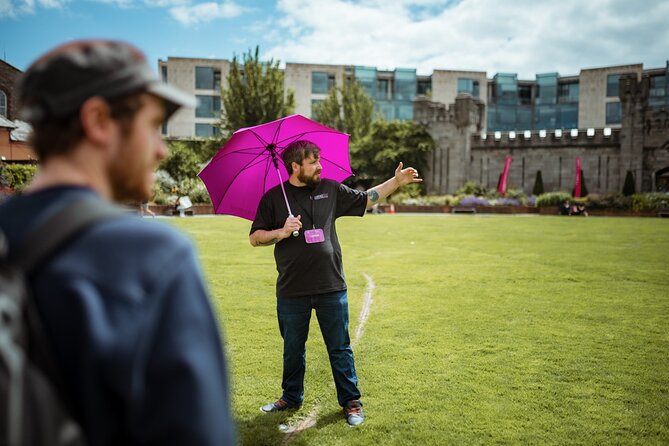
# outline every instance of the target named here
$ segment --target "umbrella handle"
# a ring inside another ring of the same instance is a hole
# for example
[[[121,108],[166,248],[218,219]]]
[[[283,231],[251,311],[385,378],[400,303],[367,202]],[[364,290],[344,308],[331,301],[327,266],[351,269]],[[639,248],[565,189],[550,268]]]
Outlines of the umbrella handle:
[[[275,165],[277,174],[279,178],[279,182],[288,211],[289,217],[294,217],[294,216],[290,207],[285,190],[281,176],[278,166],[275,154],[274,153],[272,154],[274,165]],[[299,234],[299,230],[298,232],[297,230],[292,233],[293,237],[297,237]]]
[[[299,231],[297,230],[296,230],[292,232],[293,237],[297,237],[299,235]],[[294,217],[291,212],[290,214],[289,212],[289,217]]]

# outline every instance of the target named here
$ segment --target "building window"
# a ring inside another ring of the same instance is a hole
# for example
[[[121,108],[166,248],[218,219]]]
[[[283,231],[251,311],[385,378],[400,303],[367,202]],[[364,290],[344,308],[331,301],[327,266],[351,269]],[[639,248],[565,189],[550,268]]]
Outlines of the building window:
[[[578,103],[579,99],[579,83],[565,83],[563,84],[558,84],[558,103],[563,104],[569,104]]]
[[[377,82],[377,99],[382,100],[388,100],[389,83],[389,79],[379,79]]]
[[[417,83],[417,94],[426,96],[430,93],[431,89],[431,80],[427,79],[429,80],[418,80]]]
[[[326,72],[312,72],[312,94],[327,94],[330,89],[334,86],[335,82],[334,75],[331,75]]]
[[[519,104],[524,105],[532,105],[532,85],[518,85],[518,98]]]
[[[654,76],[650,77],[650,85],[648,103],[649,107],[654,110],[658,110],[664,108],[669,108],[669,87],[667,84],[667,80],[668,76],[662,75],[658,76]]]
[[[415,97],[417,89],[416,69],[396,69],[394,72],[394,100],[401,101],[413,101]]]
[[[8,108],[7,103],[7,96],[5,92],[1,90],[0,91],[0,116],[6,117],[8,116],[7,109]]]
[[[667,78],[664,74],[659,76],[654,76],[650,77],[650,85],[649,96],[654,97],[664,97],[666,93],[665,93],[667,85]]]
[[[620,124],[622,120],[621,113],[621,102],[611,102],[606,104],[606,124]]]
[[[212,137],[220,135],[220,130],[215,124],[211,124],[195,123],[195,135],[198,137]]]
[[[368,67],[356,66],[355,68],[354,75],[355,79],[359,82],[365,91],[366,94],[371,98],[373,98],[377,92],[377,72],[376,68]]]
[[[611,74],[607,76],[607,97],[618,97],[619,91],[619,81],[621,74]]]
[[[458,93],[467,93],[476,98],[479,98],[479,83],[477,80],[466,78],[458,78]]]
[[[215,90],[220,88],[220,83],[221,75],[220,71],[212,67],[195,67],[195,89],[211,90]]]
[[[199,118],[216,118],[220,117],[221,107],[220,97],[216,96],[212,96],[196,95],[197,103],[196,112],[195,116]]]

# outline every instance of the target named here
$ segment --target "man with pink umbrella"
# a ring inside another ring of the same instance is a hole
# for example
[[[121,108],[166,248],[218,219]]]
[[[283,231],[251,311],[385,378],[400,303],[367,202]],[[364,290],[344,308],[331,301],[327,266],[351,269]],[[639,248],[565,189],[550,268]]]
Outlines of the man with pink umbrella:
[[[404,185],[421,182],[416,169],[399,164],[392,178],[366,191],[354,190],[335,180],[322,178],[321,149],[327,149],[305,139],[291,142],[281,153],[281,158],[289,176],[289,180],[269,190],[262,196],[249,235],[251,246],[264,246],[275,245],[274,254],[278,272],[276,291],[279,328],[284,341],[282,386],[283,392],[279,399],[260,408],[266,413],[299,408],[304,399],[305,345],[308,335],[311,312],[315,310],[328,352],[339,403],[343,408],[348,424],[355,426],[365,422],[348,330],[349,323],[347,289],[343,271],[342,256],[334,221],[341,216],[363,216],[365,211]]]

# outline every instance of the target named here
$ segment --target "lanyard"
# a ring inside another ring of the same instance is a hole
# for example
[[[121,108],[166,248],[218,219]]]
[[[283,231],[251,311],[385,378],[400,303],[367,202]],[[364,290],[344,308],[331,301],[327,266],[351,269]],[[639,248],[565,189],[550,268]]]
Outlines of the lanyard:
[[[296,203],[312,221],[312,229],[315,229],[315,225],[314,202],[313,196],[311,193],[309,196],[311,208],[311,213],[308,212],[297,199],[293,193],[294,192],[290,189],[289,188],[289,192],[291,196]]]

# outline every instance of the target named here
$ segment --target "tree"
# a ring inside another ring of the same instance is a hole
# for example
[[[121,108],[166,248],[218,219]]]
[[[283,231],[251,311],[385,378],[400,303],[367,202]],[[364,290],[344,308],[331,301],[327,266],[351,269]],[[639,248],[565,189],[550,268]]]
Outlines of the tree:
[[[221,88],[221,99],[223,111],[221,121],[221,129],[229,134],[240,128],[257,125],[272,121],[294,113],[295,103],[294,94],[291,89],[284,95],[284,74],[279,68],[279,61],[271,59],[267,62],[260,62],[259,57],[259,46],[254,51],[243,54],[241,63],[236,55],[233,58],[227,78],[228,88]]]
[[[372,121],[372,117],[374,106],[374,102],[366,93],[363,87],[356,79],[345,82],[344,86],[340,88],[332,88],[328,96],[322,103],[315,105],[314,114],[315,119],[323,124],[349,134],[351,137],[351,142],[355,143],[369,133]]]
[[[536,174],[535,181],[532,194],[536,196],[538,196],[544,193],[544,187],[541,170],[538,170]]]
[[[586,197],[588,194],[589,193],[587,188],[586,185],[585,179],[582,168],[580,171],[581,179],[581,197]]]
[[[634,178],[632,172],[628,170],[626,174],[626,175],[622,192],[624,196],[630,196],[634,194],[635,194],[635,183]]]
[[[393,174],[399,162],[403,162],[405,167],[411,166],[416,168],[420,173],[427,171],[427,162],[425,154],[435,149],[435,143],[425,127],[411,121],[394,121],[376,120],[371,125],[371,129],[369,134],[356,143],[351,145],[351,161],[352,167],[357,176],[358,182],[362,183],[360,180],[375,184],[386,179]],[[364,184],[369,187],[374,184]]]
[[[188,178],[195,178],[199,172],[201,167],[201,161],[191,146],[185,142],[178,141],[176,142],[170,142],[168,146],[169,150],[168,156],[159,164],[159,168],[168,172],[172,178],[178,181]]]

